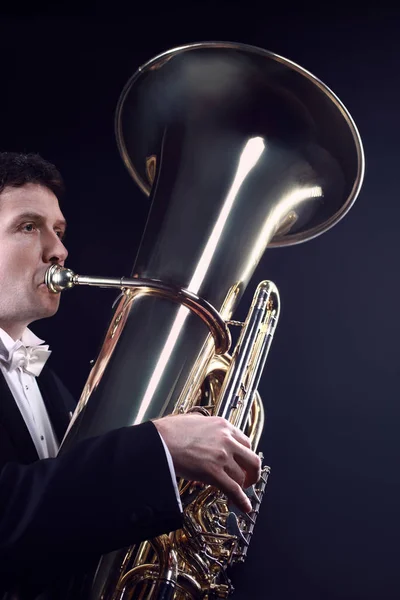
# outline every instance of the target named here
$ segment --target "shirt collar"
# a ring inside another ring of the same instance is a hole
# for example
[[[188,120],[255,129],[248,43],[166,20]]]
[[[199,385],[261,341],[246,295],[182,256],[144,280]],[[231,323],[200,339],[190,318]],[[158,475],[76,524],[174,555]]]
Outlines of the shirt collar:
[[[10,335],[1,328],[0,329],[0,356],[2,356],[7,360],[13,351],[21,347],[22,346],[27,347],[32,346],[36,346],[44,343],[44,340],[42,340],[37,336],[27,327],[19,340],[13,340]]]

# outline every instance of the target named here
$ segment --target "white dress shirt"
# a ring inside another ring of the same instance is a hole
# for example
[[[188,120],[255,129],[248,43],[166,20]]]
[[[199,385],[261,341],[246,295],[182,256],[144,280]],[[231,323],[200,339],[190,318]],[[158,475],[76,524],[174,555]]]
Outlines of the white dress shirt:
[[[9,356],[9,352],[22,346],[27,348],[45,343],[30,330],[26,328],[20,340],[15,341],[0,327],[0,369],[3,374],[13,396],[27,427],[40,459],[57,456],[58,444],[41,394],[35,376],[18,367],[10,372],[5,363]]]
[[[23,347],[27,348],[45,343],[39,338],[27,327],[23,333],[20,340],[15,341],[0,327],[0,369],[10,389],[27,427],[40,459],[56,457],[58,450],[58,444],[40,391],[35,376],[18,367],[10,371],[6,365],[10,351]],[[178,503],[182,511],[182,506],[176,480],[176,476],[171,455],[169,449],[159,433],[165,451]]]

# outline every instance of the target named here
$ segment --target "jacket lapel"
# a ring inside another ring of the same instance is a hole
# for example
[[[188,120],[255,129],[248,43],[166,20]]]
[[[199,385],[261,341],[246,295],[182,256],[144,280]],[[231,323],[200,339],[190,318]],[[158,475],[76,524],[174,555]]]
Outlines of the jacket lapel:
[[[35,461],[39,458],[34,444],[13,396],[2,373],[0,371],[0,421],[2,425],[7,432],[14,447],[16,455],[20,461],[27,464]]]
[[[34,444],[13,396],[3,375],[0,370],[0,423],[7,432],[14,448],[16,457],[24,464],[30,464],[39,458]],[[70,413],[75,407],[74,401],[67,393],[61,383],[50,368],[46,364],[37,380],[37,382],[57,439],[61,442],[70,420]]]
[[[75,406],[71,407],[69,400],[66,396],[65,390],[58,379],[49,367],[45,365],[40,375],[37,379],[37,382],[43,398],[50,420],[59,443],[61,442],[69,423],[70,418],[69,409],[73,410]]]

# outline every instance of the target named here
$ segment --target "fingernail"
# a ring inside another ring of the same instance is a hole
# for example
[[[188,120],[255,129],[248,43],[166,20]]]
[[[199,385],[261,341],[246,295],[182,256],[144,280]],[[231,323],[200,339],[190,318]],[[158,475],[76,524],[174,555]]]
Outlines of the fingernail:
[[[251,502],[247,499],[245,505],[245,512],[250,512],[252,510],[252,506]]]

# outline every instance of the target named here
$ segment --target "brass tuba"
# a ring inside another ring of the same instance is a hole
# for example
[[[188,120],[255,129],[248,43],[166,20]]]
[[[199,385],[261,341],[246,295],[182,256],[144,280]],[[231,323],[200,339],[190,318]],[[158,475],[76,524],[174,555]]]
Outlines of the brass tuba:
[[[246,320],[238,323],[231,318],[266,248],[298,244],[316,237],[334,226],[351,208],[360,190],[364,173],[364,156],[359,134],[346,108],[321,81],[291,61],[259,48],[235,43],[209,42],[182,46],[163,53],[139,68],[124,88],[116,110],[116,137],[120,153],[128,172],[151,201],[148,220],[130,278],[85,277],[55,265],[46,273],[46,284],[56,293],[78,284],[120,288],[122,292],[111,318],[102,347],[90,374],[60,451],[83,439],[168,414],[196,410],[228,418],[249,436],[256,451],[264,424],[264,408],[257,389],[279,315],[279,292],[271,281],[263,281],[258,286]],[[226,598],[233,592],[228,569],[245,558],[270,470],[265,465],[259,484],[246,491],[254,510],[247,516],[228,504],[225,497],[214,488],[180,480],[179,485],[185,520],[182,529],[102,557],[85,597],[94,600],[126,600],[132,598],[187,600]],[[231,326],[241,328],[237,343],[231,351]]]

